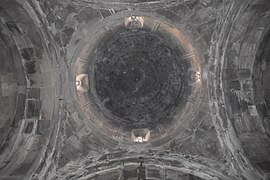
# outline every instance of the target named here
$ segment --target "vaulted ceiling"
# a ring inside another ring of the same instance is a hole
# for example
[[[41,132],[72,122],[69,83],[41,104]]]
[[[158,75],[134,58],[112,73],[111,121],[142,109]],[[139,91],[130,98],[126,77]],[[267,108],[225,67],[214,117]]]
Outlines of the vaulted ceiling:
[[[266,180],[270,178],[270,84],[270,0],[0,0],[0,174],[0,179],[29,180],[56,180],[61,179],[70,180],[126,180],[130,179],[155,180],[202,180],[206,179],[237,180]]]

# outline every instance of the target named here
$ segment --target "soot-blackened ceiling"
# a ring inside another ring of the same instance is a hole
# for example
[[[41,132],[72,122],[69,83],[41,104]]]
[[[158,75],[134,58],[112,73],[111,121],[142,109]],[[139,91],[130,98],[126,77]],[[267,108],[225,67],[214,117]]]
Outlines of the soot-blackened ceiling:
[[[56,179],[73,179],[114,180],[140,179],[157,180],[243,179],[253,180],[270,178],[270,167],[269,82],[269,38],[270,2],[266,0],[150,0],[24,0],[1,0],[0,5],[0,137],[0,179]]]
[[[123,120],[115,123],[122,124],[127,128],[131,129],[148,127],[149,125],[154,124],[158,121],[164,123],[166,123],[161,121],[170,121],[170,116],[181,102],[181,96],[186,93],[182,91],[188,91],[187,87],[188,79],[187,73],[189,68],[188,63],[182,60],[183,53],[170,45],[170,41],[162,39],[159,36],[147,31],[138,29],[138,30],[118,32],[110,34],[111,38],[103,40],[103,44],[98,47],[97,52],[90,59],[95,62],[94,67],[90,67],[90,72],[94,70],[94,73],[89,73],[89,76],[94,76],[93,86],[96,90],[97,95],[102,104],[100,108],[106,108],[109,112]]]

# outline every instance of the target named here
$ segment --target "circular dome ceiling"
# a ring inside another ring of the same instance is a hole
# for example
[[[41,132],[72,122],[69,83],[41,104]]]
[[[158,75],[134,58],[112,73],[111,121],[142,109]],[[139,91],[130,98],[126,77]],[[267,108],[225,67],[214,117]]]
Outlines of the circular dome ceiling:
[[[136,137],[142,139],[138,142],[149,141],[153,141],[164,138],[175,132],[180,125],[187,121],[187,116],[191,117],[191,111],[196,111],[196,107],[200,104],[199,95],[202,91],[201,70],[199,57],[188,38],[177,28],[163,20],[147,16],[132,15],[132,16],[123,15],[107,21],[108,26],[101,25],[89,33],[78,51],[78,56],[76,57],[75,70],[77,99],[86,119],[101,131],[114,139],[126,142],[136,141]],[[191,103],[189,97],[193,97]]]
[[[89,96],[95,96],[95,92],[98,98],[94,100],[99,103],[99,110],[109,116],[114,116],[118,119],[117,122],[122,124],[127,128],[143,128],[159,120],[164,121],[164,118],[170,116],[181,102],[181,96],[187,92],[189,62],[181,59],[183,53],[177,47],[173,47],[171,42],[160,35],[141,29],[132,30],[126,29],[121,29],[116,32],[108,34],[108,37],[104,38],[93,54],[88,58],[94,61],[94,67],[89,66],[89,77],[93,79],[92,88],[89,92]]]

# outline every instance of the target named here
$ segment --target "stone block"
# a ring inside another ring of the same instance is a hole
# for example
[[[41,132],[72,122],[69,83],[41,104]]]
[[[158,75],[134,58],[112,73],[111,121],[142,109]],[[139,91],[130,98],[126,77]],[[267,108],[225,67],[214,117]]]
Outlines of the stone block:
[[[23,118],[25,106],[25,101],[26,95],[24,94],[18,94],[17,99],[16,112],[14,116],[13,125],[15,127],[20,124],[21,119]]]
[[[5,23],[8,29],[14,34],[21,34],[22,32],[21,28],[19,27],[17,22],[10,21]]]
[[[266,103],[260,103],[256,105],[257,110],[262,116],[263,117],[270,117],[269,111],[267,106]]]
[[[236,81],[228,81],[227,84],[229,90],[241,90],[241,85],[239,81],[235,80]]]
[[[184,18],[186,14],[189,14],[187,13],[191,10],[185,6],[181,4],[180,5],[174,6],[170,8],[170,10],[177,14],[179,17]]]
[[[18,175],[22,175],[22,176],[26,174],[27,174],[27,173],[32,166],[34,164],[30,163],[21,163],[23,164],[19,165],[19,167],[15,170],[14,171],[11,175],[15,176]]]
[[[14,40],[19,48],[29,48],[33,47],[32,43],[31,42],[28,38],[28,37],[21,35],[12,36],[14,37]]]
[[[181,24],[182,22],[182,18],[179,17],[176,13],[169,10],[168,9],[165,15],[166,19],[167,18],[174,23]]]
[[[123,179],[136,178],[137,178],[137,166],[125,166],[123,173]]]
[[[253,11],[257,11],[255,12],[261,13],[266,12],[270,10],[270,5],[269,1],[260,1],[260,3],[255,3],[249,8]]]
[[[237,69],[225,69],[224,72],[225,72],[224,75],[224,80],[229,80],[230,81],[234,80],[238,80]]]
[[[22,50],[21,48],[21,53],[22,57],[26,60],[34,60],[34,49],[32,48],[23,48]]]
[[[237,73],[240,80],[246,80],[251,78],[251,73],[250,69],[237,69]]]
[[[28,99],[27,102],[27,110],[26,117],[29,118],[33,118],[33,117],[35,118],[40,116],[40,111],[42,103],[42,101],[35,99]]]
[[[156,10],[156,13],[160,15],[165,16],[167,12],[167,9],[163,8],[164,9],[160,9]]]
[[[177,171],[173,170],[170,170],[166,169],[165,172],[166,180],[177,180],[175,179],[180,180],[188,180],[192,178],[193,179],[191,175],[182,173],[182,172]]]
[[[270,89],[270,71],[268,70],[267,70],[263,72],[263,87],[266,89]],[[269,65],[267,69],[270,69],[270,67]]]
[[[31,98],[36,99],[40,99],[40,88],[28,88],[27,91],[27,95],[29,99],[33,99]]]
[[[74,16],[76,18],[79,23],[84,22],[82,21],[88,22],[92,20],[97,18],[101,18],[101,17],[98,11],[90,7],[88,7],[86,8],[79,13]]]
[[[146,179],[161,179],[159,178],[163,176],[163,175],[161,170],[157,168],[156,169],[153,165],[153,167],[149,166],[146,168]]]
[[[94,179],[97,180],[110,180],[108,179],[112,180],[116,180],[120,178],[118,177],[121,177],[121,173],[123,173],[119,170],[113,170],[108,173],[104,173],[97,175],[96,175]]]
[[[33,130],[34,126],[34,122],[32,121],[27,122],[29,121],[27,121],[25,122],[24,133],[29,134],[31,134]]]
[[[1,83],[2,95],[2,96],[7,97],[14,96],[16,94],[17,90],[17,84],[15,83]]]
[[[237,96],[238,95],[236,95],[233,93],[227,93],[226,96],[228,99],[228,105],[232,106],[231,107],[231,111],[233,115],[240,114],[241,114],[241,108],[239,100]]]
[[[37,129],[37,134],[43,135],[49,138],[50,133],[51,129],[51,121],[49,120],[38,120]]]
[[[101,9],[99,10],[103,18],[105,18],[109,16],[111,16],[111,12],[109,10]]]
[[[41,72],[39,62],[35,61],[29,61],[25,62],[25,69],[27,74],[33,74]]]

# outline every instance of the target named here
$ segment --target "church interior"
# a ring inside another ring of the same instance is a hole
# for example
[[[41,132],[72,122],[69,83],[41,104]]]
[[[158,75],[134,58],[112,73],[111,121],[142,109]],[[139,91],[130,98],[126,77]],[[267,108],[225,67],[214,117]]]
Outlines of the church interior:
[[[270,0],[0,0],[0,180],[270,180]]]

